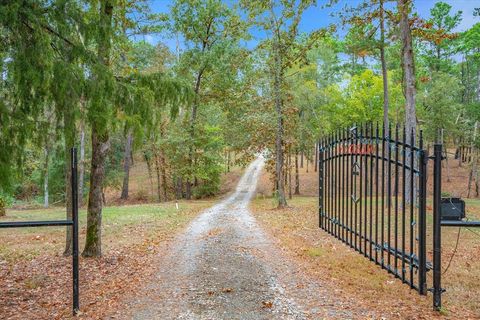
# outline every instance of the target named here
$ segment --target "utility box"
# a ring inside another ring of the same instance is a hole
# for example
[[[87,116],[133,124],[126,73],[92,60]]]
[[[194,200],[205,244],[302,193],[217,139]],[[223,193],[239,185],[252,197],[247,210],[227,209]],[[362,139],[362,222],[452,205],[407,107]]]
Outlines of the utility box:
[[[459,198],[442,198],[441,201],[441,219],[444,220],[461,220],[466,217],[465,216],[465,201]]]

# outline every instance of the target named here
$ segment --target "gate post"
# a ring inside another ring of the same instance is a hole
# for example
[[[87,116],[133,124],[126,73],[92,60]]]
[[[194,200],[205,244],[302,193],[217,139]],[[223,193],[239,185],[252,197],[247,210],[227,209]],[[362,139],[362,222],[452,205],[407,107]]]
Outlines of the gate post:
[[[441,176],[442,170],[441,166],[442,156],[442,144],[434,144],[434,170],[433,211],[433,308],[439,312],[441,308],[441,295],[443,290],[441,286],[441,205]]]
[[[324,187],[324,171],[323,167],[324,153],[322,146],[322,144],[319,140],[318,147],[318,163],[319,185],[319,227],[323,229],[323,215],[322,217],[323,212],[324,192],[323,193]]]
[[[78,194],[77,171],[77,152],[76,148],[71,148],[71,177],[72,199],[72,248],[72,258],[73,270],[72,274],[73,282],[73,316],[77,315],[79,308],[79,264],[78,257],[79,259],[78,238]]]
[[[427,163],[428,159],[425,152],[423,149],[422,133],[420,133],[420,140],[419,163],[419,195],[418,199],[419,209],[419,236],[418,249],[419,255],[418,260],[419,264],[418,269],[419,267],[419,293],[422,295],[426,295],[427,291],[427,286],[426,275],[427,271],[426,266],[427,262],[426,257],[426,215],[427,175]]]

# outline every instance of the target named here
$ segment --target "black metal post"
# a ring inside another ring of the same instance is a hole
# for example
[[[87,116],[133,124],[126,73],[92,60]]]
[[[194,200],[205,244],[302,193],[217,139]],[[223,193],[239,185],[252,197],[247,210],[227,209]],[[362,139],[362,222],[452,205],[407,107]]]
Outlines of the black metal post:
[[[76,148],[71,148],[71,177],[72,199],[72,217],[73,223],[72,227],[73,249],[72,257],[73,271],[72,275],[73,281],[73,315],[76,315],[79,311],[79,263],[78,258],[79,254],[78,245],[78,194],[77,171],[77,152]]]
[[[441,296],[442,292],[441,283],[441,177],[442,145],[440,144],[434,144],[434,183],[433,206],[433,272],[433,308],[438,311],[441,309]]]
[[[426,268],[426,206],[427,184],[426,185],[427,177],[427,164],[428,158],[423,149],[423,135],[421,130],[420,134],[419,151],[419,196],[418,201],[419,205],[418,218],[419,222],[418,233],[419,270],[419,292],[422,296],[427,294],[426,276],[427,269]]]

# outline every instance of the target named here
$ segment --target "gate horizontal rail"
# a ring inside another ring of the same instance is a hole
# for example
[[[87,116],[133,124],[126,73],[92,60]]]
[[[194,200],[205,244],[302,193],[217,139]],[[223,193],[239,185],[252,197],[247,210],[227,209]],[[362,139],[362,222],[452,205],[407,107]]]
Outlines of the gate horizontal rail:
[[[30,227],[34,227],[55,226],[69,226],[74,224],[73,220],[56,220],[52,221],[32,221],[10,222],[0,222],[0,228],[13,228]]]

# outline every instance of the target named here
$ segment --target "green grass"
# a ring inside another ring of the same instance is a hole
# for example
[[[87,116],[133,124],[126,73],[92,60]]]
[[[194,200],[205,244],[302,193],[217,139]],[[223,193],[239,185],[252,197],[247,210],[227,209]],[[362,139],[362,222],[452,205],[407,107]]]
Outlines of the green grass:
[[[102,218],[103,248],[107,251],[123,245],[136,245],[160,237],[170,237],[174,235],[176,229],[185,225],[196,213],[212,204],[212,199],[202,201],[180,202],[178,211],[174,202],[151,204],[104,207]],[[64,245],[65,227],[37,227],[29,228],[0,229],[0,258],[12,262],[18,259],[31,259],[44,252],[61,253]],[[65,209],[57,207],[49,209],[21,210],[9,210],[6,217],[1,217],[0,222],[11,221],[17,221],[60,220],[65,219]],[[83,246],[87,217],[86,210],[80,210],[79,214],[80,230],[80,245]]]

